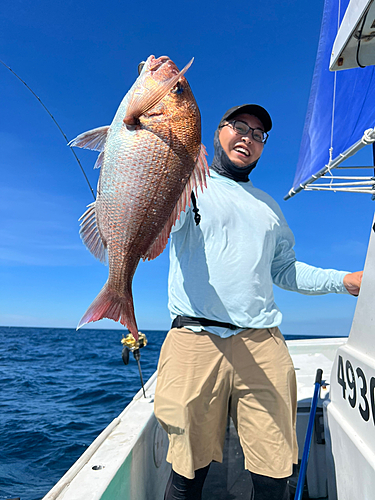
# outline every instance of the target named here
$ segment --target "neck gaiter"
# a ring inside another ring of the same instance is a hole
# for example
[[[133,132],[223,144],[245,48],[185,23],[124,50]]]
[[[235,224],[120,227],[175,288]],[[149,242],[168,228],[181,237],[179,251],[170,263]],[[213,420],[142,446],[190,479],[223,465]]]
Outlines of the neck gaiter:
[[[211,168],[219,174],[238,182],[248,182],[249,178],[248,177],[250,173],[255,167],[258,161],[258,159],[246,167],[238,167],[230,160],[225,152],[222,147],[219,138],[219,128],[215,131],[214,140],[214,157],[212,163]]]

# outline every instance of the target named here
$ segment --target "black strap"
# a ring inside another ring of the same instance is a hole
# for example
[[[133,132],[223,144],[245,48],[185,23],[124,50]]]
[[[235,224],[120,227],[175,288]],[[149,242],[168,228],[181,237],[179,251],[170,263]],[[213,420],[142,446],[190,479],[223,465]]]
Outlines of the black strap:
[[[177,316],[172,323],[172,328],[181,328],[185,326],[212,326],[225,328],[229,329],[234,330],[241,328],[241,327],[228,323],[221,322],[204,318],[193,317],[181,316]]]
[[[194,218],[196,225],[200,225],[199,224],[201,220],[201,217],[199,213],[199,211],[197,207],[196,198],[194,193],[192,190],[191,194],[191,198],[193,206]]]

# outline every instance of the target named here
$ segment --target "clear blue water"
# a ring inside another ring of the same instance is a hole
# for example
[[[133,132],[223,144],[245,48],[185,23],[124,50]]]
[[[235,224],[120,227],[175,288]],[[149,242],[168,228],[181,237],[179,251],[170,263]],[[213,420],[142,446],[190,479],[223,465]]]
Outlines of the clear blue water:
[[[39,500],[46,494],[86,449],[96,437],[126,406],[141,387],[137,364],[131,354],[129,365],[125,366],[121,358],[121,344],[122,330],[93,330],[85,329],[78,331],[71,329],[0,327],[0,500],[20,497],[21,500]],[[160,348],[167,332],[145,330],[149,343],[141,352],[141,363],[144,380],[148,379],[156,369]],[[306,337],[286,335],[287,339]]]
[[[72,329],[0,327],[0,500],[19,497],[23,500],[36,500],[42,498],[87,448],[95,438],[123,409],[141,387],[137,364],[131,354],[129,364],[125,366],[121,358],[121,344],[122,330],[94,330],[84,329],[77,332]],[[148,379],[156,369],[160,348],[167,332],[145,331],[149,343],[141,352],[141,364],[144,380]]]

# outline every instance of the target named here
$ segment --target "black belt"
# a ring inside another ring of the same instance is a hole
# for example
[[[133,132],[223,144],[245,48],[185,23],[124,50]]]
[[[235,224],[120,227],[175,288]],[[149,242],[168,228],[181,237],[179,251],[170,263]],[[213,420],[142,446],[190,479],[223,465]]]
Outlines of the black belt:
[[[195,326],[199,327],[200,326],[204,327],[209,326],[220,327],[229,329],[234,330],[241,328],[241,327],[228,323],[221,322],[204,318],[191,317],[183,316],[177,316],[172,323],[172,328],[181,328],[187,326]]]

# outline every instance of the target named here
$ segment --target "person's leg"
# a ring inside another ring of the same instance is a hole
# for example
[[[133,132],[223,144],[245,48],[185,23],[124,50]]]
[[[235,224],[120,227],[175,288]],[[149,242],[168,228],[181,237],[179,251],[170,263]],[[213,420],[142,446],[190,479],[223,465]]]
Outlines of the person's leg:
[[[249,330],[237,335],[233,338],[233,363],[235,373],[230,412],[238,432],[245,459],[245,468],[260,476],[278,479],[287,478],[292,474],[292,467],[298,458],[298,452],[295,429],[297,400],[295,370],[285,341],[277,327],[269,329]],[[273,484],[286,484],[286,479]],[[259,478],[257,495],[259,493],[261,480]]]
[[[271,477],[259,475],[260,474],[251,473],[252,481],[253,481],[254,493],[253,500],[290,500],[288,478],[284,478],[276,479]]]
[[[229,401],[232,379],[232,368],[225,351],[228,345],[228,339],[222,339],[205,331],[197,333],[182,328],[170,330],[162,347],[158,367],[158,376],[154,408],[155,415],[168,435],[169,443],[167,461],[171,463],[174,471],[187,479],[194,479],[196,470],[202,469],[213,461],[221,462],[225,437]]]
[[[201,500],[203,486],[209,470],[210,464],[204,468],[195,471],[195,479],[188,479],[178,474],[172,470],[167,485],[165,493],[164,500]],[[289,491],[288,478],[277,479],[253,473],[250,473],[252,478],[253,485],[253,489],[250,500],[290,500]]]
[[[176,473],[176,472],[172,470],[167,485],[165,493],[164,500],[201,500],[203,486],[210,466],[209,465],[201,469],[195,470],[195,479],[189,479]]]

